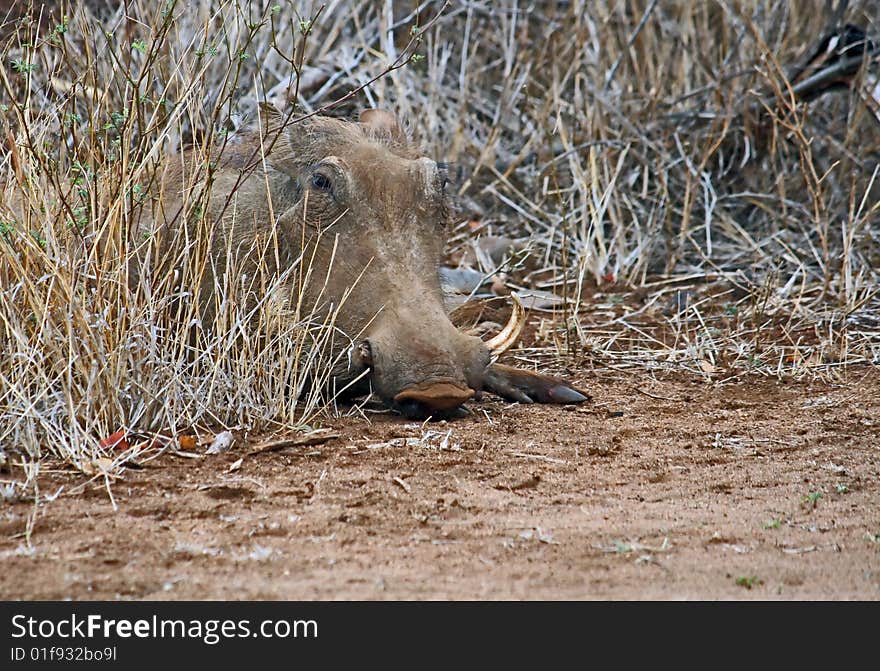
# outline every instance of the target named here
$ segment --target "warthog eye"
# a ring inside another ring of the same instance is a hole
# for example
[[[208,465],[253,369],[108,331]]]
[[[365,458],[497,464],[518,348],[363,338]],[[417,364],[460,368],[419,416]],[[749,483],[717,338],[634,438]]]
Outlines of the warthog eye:
[[[328,191],[332,189],[332,184],[330,178],[320,172],[316,172],[313,176],[311,182],[312,187],[316,189],[324,191]]]

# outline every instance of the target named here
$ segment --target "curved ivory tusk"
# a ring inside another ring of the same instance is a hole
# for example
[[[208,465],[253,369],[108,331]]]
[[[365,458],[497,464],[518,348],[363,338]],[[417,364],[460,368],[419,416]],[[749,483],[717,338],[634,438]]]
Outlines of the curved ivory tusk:
[[[525,312],[522,303],[515,293],[512,293],[513,310],[510,319],[503,329],[495,336],[486,342],[486,345],[489,349],[493,357],[497,357],[513,346],[518,339],[525,323]]]

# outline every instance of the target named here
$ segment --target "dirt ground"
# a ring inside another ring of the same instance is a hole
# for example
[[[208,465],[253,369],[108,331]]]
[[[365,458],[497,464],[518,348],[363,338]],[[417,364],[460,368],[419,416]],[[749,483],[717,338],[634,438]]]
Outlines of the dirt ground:
[[[491,399],[472,404],[466,418],[422,425],[385,413],[331,420],[340,436],[323,444],[246,455],[251,446],[239,444],[224,454],[195,459],[164,455],[113,484],[116,512],[102,483],[75,490],[82,477],[58,472],[42,483],[44,493],[65,484],[63,494],[40,510],[29,548],[21,532],[32,503],[6,505],[0,520],[0,596],[5,599],[857,599],[880,599],[880,376],[877,368],[851,369],[846,384],[779,382],[757,379],[722,386],[683,378],[652,379],[644,374],[595,375],[577,380],[594,398],[580,407],[514,405]]]

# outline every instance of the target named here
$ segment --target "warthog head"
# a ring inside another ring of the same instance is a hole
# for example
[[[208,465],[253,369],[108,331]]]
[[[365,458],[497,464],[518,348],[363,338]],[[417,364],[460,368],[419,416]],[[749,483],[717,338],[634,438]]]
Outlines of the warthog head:
[[[438,276],[451,213],[445,166],[414,152],[393,115],[380,110],[367,110],[356,124],[317,115],[291,124],[273,107],[263,106],[261,133],[226,151],[213,177],[208,208],[209,217],[220,223],[214,235],[218,255],[257,234],[276,235],[280,249],[278,271],[295,259],[307,259],[312,269],[306,283],[290,283],[290,300],[319,315],[335,314],[335,326],[349,336],[338,345],[349,353],[332,373],[336,389],[349,385],[352,394],[371,390],[388,405],[411,417],[447,414],[485,389],[517,401],[578,402],[586,397],[556,379],[491,363],[491,346],[503,347],[516,330],[511,326],[493,343],[459,333],[446,314]],[[172,171],[163,191],[179,187],[180,175]]]

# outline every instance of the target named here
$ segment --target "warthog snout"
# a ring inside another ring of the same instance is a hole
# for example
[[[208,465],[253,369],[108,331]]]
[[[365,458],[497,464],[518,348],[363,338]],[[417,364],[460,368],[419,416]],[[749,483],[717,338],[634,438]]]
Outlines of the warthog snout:
[[[425,307],[415,311],[413,321],[403,321],[393,309],[386,315],[379,314],[375,325],[368,330],[368,337],[356,344],[350,357],[354,371],[369,369],[368,383],[360,391],[369,390],[389,405],[409,417],[420,417],[444,415],[471,399],[482,389],[484,377],[490,358],[489,350],[478,338],[468,337],[458,332],[443,314],[431,314],[435,302],[429,301]],[[432,328],[423,328],[421,324],[426,324]]]
[[[482,389],[486,370],[490,360],[489,351],[479,339],[465,336],[455,330],[444,316],[446,325],[438,317],[427,330],[396,320],[386,320],[377,328],[371,330],[369,339],[360,342],[356,347],[355,365],[370,368],[369,389],[388,405],[413,418],[444,415],[471,399]]]
[[[394,402],[404,415],[411,417],[445,412],[457,408],[476,394],[472,389],[465,389],[455,382],[435,380],[435,381],[424,382],[408,387],[394,397]]]

